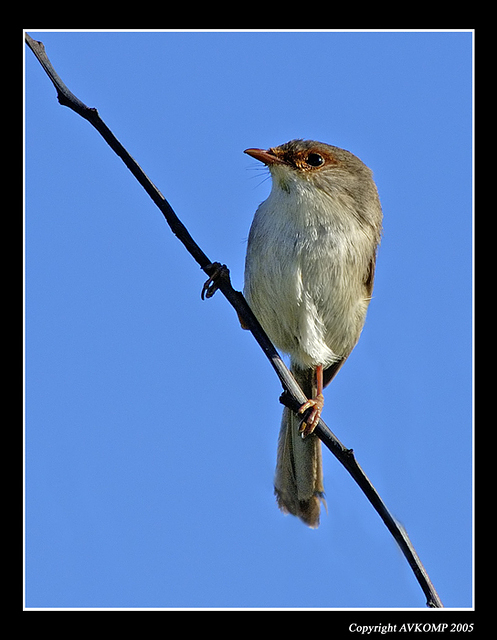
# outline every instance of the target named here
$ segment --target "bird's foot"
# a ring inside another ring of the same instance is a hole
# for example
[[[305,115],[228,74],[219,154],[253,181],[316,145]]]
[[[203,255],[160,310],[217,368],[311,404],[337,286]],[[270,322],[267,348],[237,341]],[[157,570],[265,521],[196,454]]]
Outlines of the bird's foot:
[[[299,430],[300,434],[304,438],[312,433],[315,429],[319,422],[320,416],[324,406],[324,398],[322,393],[320,393],[314,398],[309,400],[300,407],[299,412],[300,414],[304,414],[308,409],[313,408],[309,415],[302,423]]]

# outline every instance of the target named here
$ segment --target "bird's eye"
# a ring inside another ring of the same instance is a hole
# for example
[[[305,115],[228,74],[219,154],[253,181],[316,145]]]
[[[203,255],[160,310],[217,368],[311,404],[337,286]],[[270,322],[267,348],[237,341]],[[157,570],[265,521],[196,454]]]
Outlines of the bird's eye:
[[[306,159],[307,164],[313,167],[318,167],[323,165],[325,161],[323,157],[320,154],[316,153],[310,153],[307,157],[307,161]]]

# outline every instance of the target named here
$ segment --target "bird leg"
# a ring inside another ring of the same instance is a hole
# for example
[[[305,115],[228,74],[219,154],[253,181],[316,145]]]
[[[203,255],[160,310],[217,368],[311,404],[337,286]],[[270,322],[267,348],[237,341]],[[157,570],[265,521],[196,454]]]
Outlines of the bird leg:
[[[300,432],[303,438],[311,434],[318,424],[322,410],[324,406],[323,385],[323,366],[319,364],[316,368],[316,394],[314,398],[310,399],[300,407],[299,412],[301,415],[308,409],[312,407],[313,408],[308,418],[303,421],[300,428]]]

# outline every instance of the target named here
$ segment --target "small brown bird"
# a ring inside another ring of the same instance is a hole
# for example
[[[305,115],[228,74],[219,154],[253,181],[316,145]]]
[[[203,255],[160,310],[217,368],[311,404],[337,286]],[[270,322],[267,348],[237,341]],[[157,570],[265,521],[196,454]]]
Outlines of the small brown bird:
[[[246,153],[268,166],[272,179],[272,189],[269,196],[257,209],[250,231],[246,258],[244,294],[252,310],[276,347],[290,355],[292,372],[309,400],[300,409],[301,414],[311,407],[312,411],[305,424],[288,408],[284,409],[279,439],[275,483],[275,492],[280,510],[297,516],[311,528],[319,526],[320,505],[324,498],[320,441],[314,433],[324,404],[323,389],[334,377],[359,340],[372,294],[376,257],[382,226],[382,211],[372,173],[364,163],[348,151],[316,141],[293,140],[285,144],[267,150],[247,148]]]

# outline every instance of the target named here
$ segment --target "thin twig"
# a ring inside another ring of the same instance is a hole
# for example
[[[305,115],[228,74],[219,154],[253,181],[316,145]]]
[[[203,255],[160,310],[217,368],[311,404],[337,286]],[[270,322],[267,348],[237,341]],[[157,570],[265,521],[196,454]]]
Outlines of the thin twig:
[[[233,289],[230,281],[228,269],[223,265],[211,261],[193,239],[168,202],[99,116],[97,109],[88,107],[71,92],[58,76],[46,54],[43,43],[34,40],[25,33],[26,42],[55,86],[59,103],[70,108],[93,125],[109,145],[123,161],[160,210],[173,232],[212,281],[204,290],[209,298],[218,288],[235,309],[245,328],[249,329],[269,360],[280,380],[284,390],[280,401],[296,412],[307,398],[304,394],[252,312],[241,293]],[[361,488],[399,545],[414,573],[427,599],[427,606],[437,608],[444,607],[424,568],[404,528],[392,516],[369,480],[357,462],[352,451],[344,446],[321,419],[315,431],[323,443],[344,466]]]

